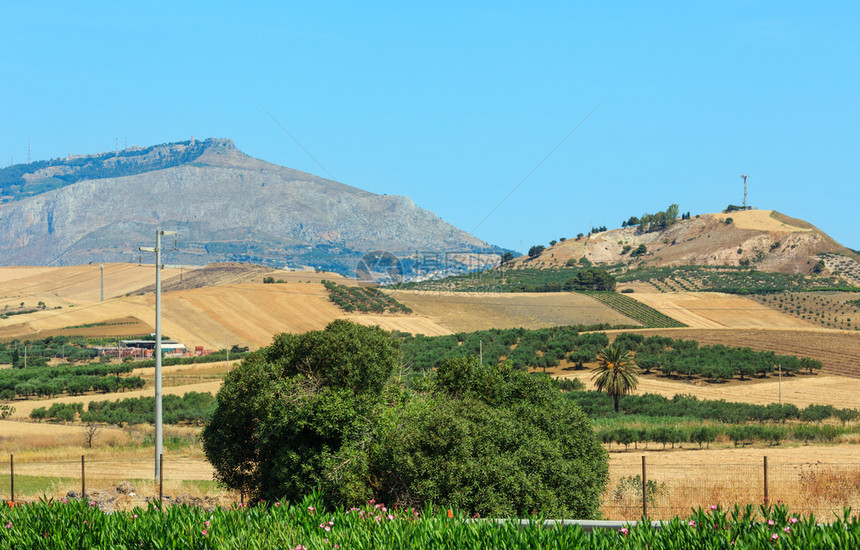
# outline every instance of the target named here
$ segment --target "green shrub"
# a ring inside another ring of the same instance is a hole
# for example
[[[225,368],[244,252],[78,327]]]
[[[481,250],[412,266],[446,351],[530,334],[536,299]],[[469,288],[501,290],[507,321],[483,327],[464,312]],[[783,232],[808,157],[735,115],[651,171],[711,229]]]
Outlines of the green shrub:
[[[392,376],[401,361],[398,342],[380,329],[338,320],[322,331],[296,335],[278,335],[270,346],[247,356],[240,366],[229,374],[217,398],[218,408],[203,433],[204,451],[216,470],[216,478],[231,488],[241,488],[254,498],[286,498],[295,501],[316,488],[331,505],[357,505],[374,496],[399,505],[421,505],[431,502],[480,514],[521,515],[534,511],[571,517],[594,517],[598,514],[599,498],[608,474],[606,456],[581,409],[563,397],[555,383],[506,366],[480,364],[475,357],[449,359],[438,364],[436,374],[420,379],[410,388],[400,387]]]

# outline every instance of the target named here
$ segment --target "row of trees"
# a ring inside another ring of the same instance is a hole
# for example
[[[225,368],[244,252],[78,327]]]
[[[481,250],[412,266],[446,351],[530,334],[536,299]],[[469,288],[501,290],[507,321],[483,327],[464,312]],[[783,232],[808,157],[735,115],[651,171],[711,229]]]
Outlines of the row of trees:
[[[50,408],[42,407],[34,409],[30,414],[31,419],[58,422],[71,422],[79,418],[81,422],[120,425],[154,423],[154,397],[142,397],[110,401],[94,401],[89,403],[86,412],[82,403],[53,403]],[[215,397],[209,393],[189,392],[181,396],[166,394],[162,398],[163,422],[167,424],[190,424],[199,425],[211,418],[215,408]]]
[[[809,374],[822,368],[822,363],[818,360],[793,356],[779,355],[769,351],[755,351],[748,347],[738,348],[718,344],[701,346],[695,340],[672,339],[668,337],[655,336],[646,338],[640,334],[630,333],[621,333],[613,343],[629,351],[635,352],[636,364],[647,374],[654,370],[660,370],[663,374],[681,376],[691,378],[695,376],[707,378],[716,382],[730,379],[737,375],[741,381],[752,376],[763,377],[778,370],[787,375],[793,375],[805,371]]]
[[[718,440],[730,440],[735,447],[748,445],[757,442],[766,442],[772,445],[777,445],[786,440],[792,440],[808,444],[813,441],[831,442],[844,433],[849,433],[847,429],[829,425],[805,425],[783,426],[751,425],[701,425],[689,427],[664,426],[637,428],[623,427],[599,430],[598,437],[602,442],[610,446],[614,443],[624,445],[627,451],[632,444],[638,450],[641,443],[646,449],[649,443],[662,444],[664,450],[669,445],[674,448],[685,443],[697,444],[700,449]]]
[[[608,345],[608,337],[603,333],[580,334],[579,330],[600,329],[596,327],[555,327],[533,330],[519,329],[495,329],[444,336],[431,337],[401,333],[396,334],[401,340],[401,348],[405,364],[418,371],[430,370],[444,360],[469,356],[481,356],[485,364],[496,365],[508,360],[513,368],[523,370],[529,367],[553,367],[569,356],[580,363],[594,360],[599,350]]]
[[[832,418],[844,423],[860,418],[860,411],[852,408],[839,408],[828,405],[820,405],[812,404],[802,409],[792,404],[777,404],[761,405],[720,400],[702,400],[690,395],[676,395],[670,398],[654,394],[634,395],[626,395],[622,393],[619,402],[619,412],[625,415],[653,418],[682,418],[704,420],[735,424],[750,422],[784,423],[789,420],[807,422],[821,422]],[[615,417],[612,396],[593,391],[573,391],[566,393],[567,398],[573,400],[592,418]]]
[[[637,226],[637,232],[644,233],[663,230],[669,227],[675,223],[679,216],[679,206],[676,204],[671,204],[665,211],[661,211],[654,214],[645,213],[640,217],[631,217],[626,221],[622,223],[622,227],[628,227]],[[689,220],[689,212],[684,216]]]
[[[145,387],[145,381],[139,377],[89,376],[76,376],[74,377],[60,377],[48,379],[34,379],[16,384],[12,389],[0,390],[0,397],[5,399],[26,398],[34,396],[45,397],[54,397],[65,392],[72,396],[81,395],[91,390],[105,393],[139,389]]]

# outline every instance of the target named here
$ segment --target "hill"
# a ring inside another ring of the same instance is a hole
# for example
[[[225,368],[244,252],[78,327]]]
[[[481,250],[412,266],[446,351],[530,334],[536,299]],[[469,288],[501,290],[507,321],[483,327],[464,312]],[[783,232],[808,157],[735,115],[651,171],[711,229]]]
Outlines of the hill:
[[[223,261],[245,261],[276,267],[287,265],[310,265],[344,273],[352,271],[361,255],[371,250],[386,250],[400,256],[426,250],[496,253],[500,250],[445,222],[431,212],[417,207],[408,197],[377,194],[247,156],[227,139],[207,139],[90,155],[13,166],[0,171],[0,265],[72,265],[93,262],[136,262],[138,246],[152,246],[154,229],[179,230],[179,249],[170,252],[168,263],[200,265]]]
[[[860,257],[853,251],[841,245],[809,223],[771,210],[741,210],[728,213],[704,214],[678,220],[659,230],[643,231],[638,225],[594,233],[556,243],[534,257],[524,256],[510,262],[510,267],[560,267],[572,262],[579,263],[587,261],[596,265],[620,265],[625,267],[700,266],[747,267],[761,271],[800,274],[811,274],[819,260],[826,261],[825,273],[837,271],[842,275],[860,274]]]

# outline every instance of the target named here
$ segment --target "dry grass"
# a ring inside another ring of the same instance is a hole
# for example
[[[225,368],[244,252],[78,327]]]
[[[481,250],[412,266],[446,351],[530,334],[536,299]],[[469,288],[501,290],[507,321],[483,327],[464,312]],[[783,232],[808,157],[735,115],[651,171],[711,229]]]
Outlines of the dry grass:
[[[641,491],[622,479],[641,475],[641,456],[646,456],[646,477],[657,484],[657,493],[649,505],[649,517],[664,518],[687,513],[692,507],[718,505],[728,507],[738,504],[761,504],[764,500],[764,475],[763,456],[768,455],[768,490],[770,503],[785,502],[794,513],[812,513],[824,518],[846,506],[860,507],[860,455],[855,445],[789,446],[733,449],[619,452],[610,454],[610,484],[603,502],[605,516],[611,519],[638,519],[641,515]]]

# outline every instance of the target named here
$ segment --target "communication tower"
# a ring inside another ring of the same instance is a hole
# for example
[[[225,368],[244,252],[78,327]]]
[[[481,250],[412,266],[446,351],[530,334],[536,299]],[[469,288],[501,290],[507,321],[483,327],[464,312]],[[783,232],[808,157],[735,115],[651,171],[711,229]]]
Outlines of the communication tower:
[[[747,210],[747,181],[748,175],[744,174],[740,175],[744,182],[744,197],[743,204],[744,210]]]

